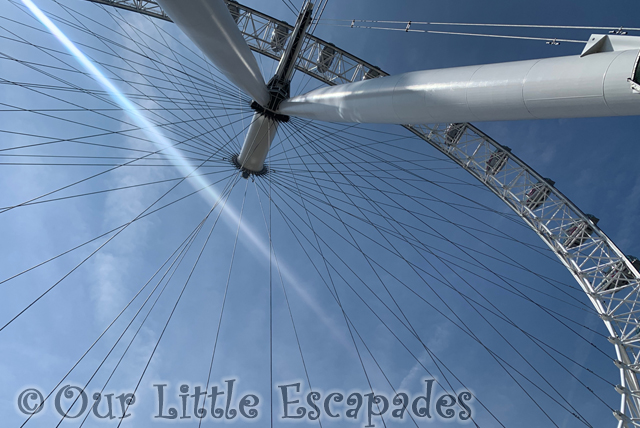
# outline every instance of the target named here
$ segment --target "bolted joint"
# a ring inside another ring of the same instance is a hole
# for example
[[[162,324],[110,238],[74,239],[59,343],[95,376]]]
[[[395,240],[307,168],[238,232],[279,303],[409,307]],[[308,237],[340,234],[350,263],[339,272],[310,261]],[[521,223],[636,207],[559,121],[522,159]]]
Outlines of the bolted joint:
[[[619,385],[615,385],[615,387],[614,387],[616,391],[617,392],[622,395],[625,394],[626,394],[630,391],[625,387],[624,386],[617,384]]]
[[[610,343],[615,346],[621,346],[625,348],[628,346],[621,340],[623,339],[619,337],[621,336],[610,336],[606,338],[609,342]]]
[[[608,322],[610,322],[614,319],[608,314],[606,314],[602,313],[604,314],[599,314],[599,316],[603,321]]]
[[[630,418],[626,415],[618,410],[614,410],[613,413],[614,417],[618,420],[628,424],[630,422]]]
[[[636,365],[628,365],[621,361],[616,359],[617,360],[613,360],[614,365],[619,369],[624,370],[628,370],[635,373],[640,373],[640,368]]]
[[[290,118],[289,116],[277,113],[271,110],[265,108],[255,101],[252,101],[250,107],[255,111],[260,114],[268,117],[277,122],[284,123],[289,122]]]
[[[261,176],[265,175],[269,172],[269,168],[265,165],[261,171],[256,172],[248,169],[242,166],[238,159],[239,154],[235,154],[230,158],[231,162],[237,169],[241,171],[243,178],[247,179],[251,176]]]

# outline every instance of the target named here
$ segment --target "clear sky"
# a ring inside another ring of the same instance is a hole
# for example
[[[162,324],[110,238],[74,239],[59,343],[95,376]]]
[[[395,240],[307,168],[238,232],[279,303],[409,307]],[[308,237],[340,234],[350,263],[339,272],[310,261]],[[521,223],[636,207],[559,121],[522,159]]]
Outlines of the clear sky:
[[[147,132],[99,82],[18,2],[3,0],[0,4],[0,267],[0,410],[4,426],[19,427],[25,419],[16,406],[20,392],[32,387],[47,395],[57,384],[87,386],[88,395],[101,391],[116,396],[137,389],[137,401],[121,426],[198,425],[189,400],[190,417],[167,422],[158,417],[158,384],[166,384],[165,409],[181,406],[179,385],[224,387],[227,380],[235,379],[234,407],[245,393],[260,398],[258,421],[235,417],[235,426],[269,426],[269,398],[272,391],[274,424],[283,427],[281,385],[300,383],[303,392],[319,391],[322,404],[330,392],[393,395],[400,390],[416,398],[435,377],[433,396],[471,391],[472,420],[480,427],[614,426],[611,408],[618,408],[619,396],[613,387],[619,380],[606,330],[575,282],[544,244],[489,192],[435,150],[397,126],[355,126],[293,121],[280,127],[270,161],[273,173],[255,180],[240,180],[228,159],[239,147],[251,117],[250,102],[215,71],[173,24],[76,0],[33,0],[155,128]],[[330,0],[314,34],[393,74],[416,70],[579,54],[582,44],[472,37],[340,27],[352,20],[380,20],[637,27],[627,2],[537,2],[409,0],[399,2]],[[640,254],[638,236],[640,189],[637,117],[482,123],[476,125],[548,178],[583,211],[598,216],[600,226],[626,254]],[[590,30],[476,29],[485,33],[586,40]],[[457,417],[448,422],[435,418],[393,419],[388,411],[375,427],[465,425]],[[296,18],[282,0],[249,0],[246,4],[292,24]],[[56,390],[43,411],[24,426],[57,426]],[[323,415],[322,426],[366,426],[367,420],[333,419]],[[296,94],[320,85],[298,74],[291,87]],[[125,306],[124,312],[71,373],[64,377]],[[119,420],[99,420],[91,413],[84,426],[118,426]],[[263,56],[258,61],[268,81],[276,64]],[[173,201],[177,201],[113,233],[102,235]],[[180,252],[195,228],[198,232],[188,252]],[[84,415],[60,426],[80,427]],[[207,415],[201,425],[222,424]],[[345,402],[331,405],[344,414]],[[275,251],[269,252],[269,227]],[[470,31],[452,26],[437,29]]]

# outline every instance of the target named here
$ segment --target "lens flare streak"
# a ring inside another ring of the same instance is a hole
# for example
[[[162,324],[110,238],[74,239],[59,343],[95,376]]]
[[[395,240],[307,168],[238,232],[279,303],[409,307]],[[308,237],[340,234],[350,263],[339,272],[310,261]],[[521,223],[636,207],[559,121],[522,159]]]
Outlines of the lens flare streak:
[[[149,139],[159,145],[163,151],[170,154],[175,166],[187,176],[195,180],[194,186],[204,187],[208,198],[213,202],[218,201],[220,194],[208,184],[202,175],[193,174],[186,166],[189,162],[160,131],[157,127],[141,114],[139,110],[95,65],[47,16],[43,11],[34,4],[32,0],[20,0],[31,12],[64,46],[110,95],[115,101],[132,119],[140,129],[146,133]],[[300,286],[300,281],[281,259],[279,267],[284,278],[302,298],[302,301],[306,304],[318,315],[320,320],[337,336],[339,336],[339,340],[348,350],[352,351],[345,337],[341,334],[330,316],[316,303],[307,291]],[[252,227],[245,222],[240,225],[241,230],[253,247],[269,264],[270,254],[269,246]],[[239,212],[228,203],[224,208],[226,222],[229,227],[236,228],[240,220]]]

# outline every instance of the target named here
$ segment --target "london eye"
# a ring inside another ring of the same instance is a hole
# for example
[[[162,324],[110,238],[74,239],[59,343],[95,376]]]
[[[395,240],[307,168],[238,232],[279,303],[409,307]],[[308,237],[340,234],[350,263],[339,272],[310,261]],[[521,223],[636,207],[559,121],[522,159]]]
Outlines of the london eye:
[[[455,14],[450,5],[428,22],[426,5],[342,5],[333,0],[260,2],[157,0],[5,0],[1,13],[0,114],[0,234],[2,241],[0,320],[2,412],[8,426],[153,426],[166,422],[198,427],[226,423],[244,426],[285,426],[292,423],[333,426],[435,426],[445,423],[482,426],[640,426],[640,340],[638,234],[637,117],[640,113],[640,36],[612,19],[627,20],[622,7],[573,14],[557,6],[552,17],[538,4],[529,17],[483,5]]]

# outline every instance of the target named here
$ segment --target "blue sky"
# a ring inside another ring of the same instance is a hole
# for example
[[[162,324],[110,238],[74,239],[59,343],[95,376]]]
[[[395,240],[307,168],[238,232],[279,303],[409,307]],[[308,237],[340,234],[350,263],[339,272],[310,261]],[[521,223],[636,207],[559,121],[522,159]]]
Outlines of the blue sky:
[[[185,291],[141,382],[133,419],[123,421],[123,426],[156,426],[157,398],[153,384],[169,383],[169,405],[179,405],[178,385],[223,385],[226,379],[238,379],[237,391],[261,396],[260,422],[233,421],[238,426],[266,426],[269,418],[269,260],[267,222],[273,232],[273,384],[301,383],[323,393],[373,390],[393,397],[392,387],[416,395],[423,391],[424,380],[436,376],[440,393],[450,381],[457,392],[471,390],[474,419],[480,427],[500,426],[479,401],[505,426],[585,426],[555,402],[574,407],[592,426],[614,425],[609,407],[617,408],[619,396],[612,387],[618,380],[605,330],[568,273],[530,230],[515,221],[506,207],[432,149],[396,127],[314,124],[302,129],[296,122],[282,127],[273,148],[273,178],[237,182],[188,282],[189,274],[221,209],[214,210],[105,390],[117,394],[134,389],[185,283]],[[215,150],[229,143],[236,151],[251,114],[247,102],[210,69],[175,26],[123,12],[115,16],[86,1],[36,1],[121,90],[135,101],[170,140],[209,143],[208,149],[190,147],[187,157],[214,156],[206,171],[214,192],[201,192],[131,225],[2,331],[0,411],[7,426],[20,426],[25,418],[15,409],[19,392],[32,386],[47,394],[205,216],[234,172]],[[18,3],[4,1],[0,71],[3,81],[0,149],[60,139],[77,140],[7,151],[0,163],[0,207],[13,206],[110,168],[104,165],[72,166],[63,163],[119,164],[127,157],[158,149],[108,97],[91,77],[77,72],[81,66]],[[637,173],[637,117],[481,123],[477,126],[548,178],[582,210],[601,218],[599,225],[626,254],[640,254],[637,233],[640,180]],[[160,159],[106,173],[46,198],[63,197],[166,180],[162,183],[13,208],[0,214],[0,282],[134,218],[177,183],[183,172],[173,162]],[[355,29],[319,25],[315,34],[392,73],[580,53],[582,45],[566,43],[554,47],[541,42]],[[626,4],[547,2],[528,3],[451,1],[362,2],[330,0],[322,18],[565,25],[634,26]],[[0,324],[4,325],[102,244],[103,238],[1,285]],[[87,389],[100,391],[141,320],[124,329],[151,290],[146,289],[62,384],[84,385],[124,330],[124,338]],[[560,367],[529,339],[484,309],[474,310],[459,297],[462,291],[487,307],[492,302],[519,327],[542,340],[565,367]],[[373,160],[379,155],[418,162],[423,181],[414,184],[404,174],[388,179]],[[486,350],[434,309],[464,320],[484,344],[538,386],[502,369]],[[281,0],[246,4],[293,23],[296,19]],[[421,252],[393,234],[383,234],[361,219],[378,224],[413,226],[400,234],[425,246]],[[503,33],[586,40],[589,31],[523,31]],[[512,292],[512,287],[565,317],[573,332]],[[162,200],[162,205],[201,188],[201,183],[189,178]],[[27,426],[54,426],[58,419],[51,404]],[[229,117],[215,110],[213,81],[219,85]],[[325,426],[365,426],[365,422],[322,419]],[[330,290],[336,290],[354,329],[350,331]],[[424,343],[419,344],[399,321],[405,315]],[[274,416],[279,427],[281,401],[274,387]],[[258,60],[268,78],[275,64],[265,58]],[[91,417],[87,426],[117,426]],[[171,422],[183,426],[198,426],[193,418]],[[208,371],[217,334],[218,338],[211,376]],[[191,77],[210,82],[185,81],[183,65]],[[381,203],[373,208],[359,191]],[[62,426],[79,426],[82,418],[64,422]],[[445,423],[431,420],[418,426],[438,426]],[[308,81],[297,76],[294,91]],[[401,259],[387,251],[392,246],[405,257]],[[217,328],[223,301],[225,307],[219,334]],[[339,173],[323,173],[331,162]],[[547,419],[526,392],[549,414]],[[434,363],[424,345],[441,360]],[[274,199],[269,211],[268,186]],[[368,145],[380,141],[378,153]],[[403,312],[396,311],[390,292]],[[13,162],[50,165],[8,165]]]

